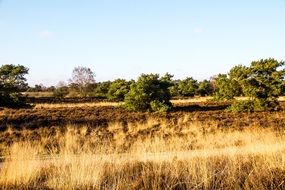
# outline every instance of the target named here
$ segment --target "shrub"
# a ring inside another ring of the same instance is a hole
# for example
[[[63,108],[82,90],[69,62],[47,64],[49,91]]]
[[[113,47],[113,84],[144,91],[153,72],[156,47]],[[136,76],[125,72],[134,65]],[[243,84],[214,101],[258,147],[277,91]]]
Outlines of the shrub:
[[[183,80],[179,81],[178,86],[179,94],[183,96],[189,97],[193,97],[197,92],[198,86],[197,80],[196,80],[191,77],[189,77]]]
[[[234,101],[227,109],[227,111],[238,112],[238,113],[241,112],[251,112],[255,111],[257,107],[254,106],[256,106],[254,101],[250,100],[247,100],[243,101]]]
[[[234,81],[229,78],[228,75],[224,74],[220,74],[214,79],[215,83],[215,88],[216,86],[214,97],[215,100],[230,100],[234,99],[234,97],[239,95],[239,92],[237,82]]]
[[[122,101],[124,100],[126,94],[129,92],[131,83],[132,83],[130,80],[130,82],[123,79],[118,79],[114,81],[113,81],[109,87],[109,89],[107,95],[107,96],[109,100]]]
[[[126,94],[125,99],[125,107],[130,110],[141,111],[167,111],[171,109],[172,105],[170,101],[170,95],[169,88],[171,85],[171,83],[169,75],[159,78],[159,74],[142,74],[135,83],[131,84],[130,91]]]

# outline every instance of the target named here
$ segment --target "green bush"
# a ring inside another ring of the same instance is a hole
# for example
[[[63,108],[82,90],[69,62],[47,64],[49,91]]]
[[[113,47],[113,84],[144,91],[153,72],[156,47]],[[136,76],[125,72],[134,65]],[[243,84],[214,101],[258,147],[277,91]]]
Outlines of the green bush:
[[[256,110],[257,109],[256,104],[254,101],[250,100],[246,100],[244,101],[234,101],[227,109],[227,111],[238,112],[238,113],[241,112],[252,112]]]
[[[271,111],[280,109],[279,108],[279,106],[278,102],[274,101],[262,100],[258,99],[255,99],[251,100],[245,100],[241,101],[235,100],[227,109],[227,111],[238,112],[236,113],[245,112],[262,111],[271,110]]]
[[[160,102],[156,100],[150,102],[151,110],[157,112],[165,112],[171,109],[171,108],[172,107],[164,102]]]
[[[183,80],[179,81],[178,86],[179,93],[181,96],[190,97],[194,97],[195,93],[196,94],[198,89],[198,85],[197,80],[196,80],[191,77],[189,77]]]
[[[123,79],[117,79],[111,83],[108,91],[107,96],[109,100],[118,101],[123,101],[125,97],[125,95],[129,92],[132,81],[127,81]]]
[[[130,87],[130,91],[126,94],[125,99],[125,103],[124,105],[127,109],[137,111],[167,111],[171,109],[172,105],[170,101],[170,95],[169,88],[171,85],[169,74],[163,77],[159,78],[159,74],[142,74],[135,83],[133,83]]]

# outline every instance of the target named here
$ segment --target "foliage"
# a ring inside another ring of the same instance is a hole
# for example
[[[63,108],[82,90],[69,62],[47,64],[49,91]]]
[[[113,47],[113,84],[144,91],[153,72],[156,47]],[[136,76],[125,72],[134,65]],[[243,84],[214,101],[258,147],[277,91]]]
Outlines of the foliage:
[[[159,78],[159,74],[142,74],[138,79],[136,82],[131,85],[130,90],[126,95],[125,100],[125,107],[131,110],[140,111],[165,111],[169,110],[172,106],[171,102],[170,101],[170,95],[169,88],[171,85],[170,79],[172,78],[167,75],[163,77]]]
[[[64,82],[60,82],[54,90],[53,93],[54,97],[59,98],[63,98],[67,95],[69,94],[69,90],[68,86],[66,86]]]
[[[195,81],[192,77],[189,77],[183,80],[179,81],[178,86],[179,94],[183,96],[192,97],[195,95],[198,88],[198,84],[196,79]]]
[[[268,59],[262,59],[258,61],[253,61],[249,67],[241,66],[236,66],[231,70],[230,75],[231,80],[236,82],[238,87],[244,94],[250,98],[250,102],[234,103],[230,108],[230,110],[242,110],[242,108],[246,111],[250,108],[245,105],[251,105],[250,109],[256,111],[271,110],[275,110],[279,109],[279,103],[277,99],[282,94],[282,90],[284,87],[284,81],[285,71],[283,67],[284,63],[283,61],[279,62],[274,59],[270,58]]]
[[[209,81],[208,80],[204,80],[200,82],[199,81],[198,87],[197,94],[201,96],[209,96],[213,94],[214,90],[213,84]]]
[[[240,101],[236,100],[237,101],[233,101],[233,102],[227,109],[228,111],[237,112],[251,112],[257,110],[257,106],[258,107],[255,101],[251,100],[244,100]]]
[[[29,92],[41,92],[46,90],[46,87],[42,84],[35,84],[35,86],[34,87],[30,87],[26,90]]]
[[[132,81],[127,81],[123,79],[118,79],[114,81],[113,81],[109,87],[108,93],[107,96],[109,100],[122,101],[124,100],[126,94],[129,92]]]
[[[90,91],[92,85],[95,84],[95,74],[91,69],[87,67],[79,66],[80,67],[75,67],[72,73],[72,77],[70,80],[70,85],[72,89],[76,91],[79,95],[85,97],[89,95]]]
[[[111,81],[103,81],[105,82],[100,82],[96,84],[96,87],[93,92],[94,96],[100,98],[107,98],[108,93],[111,83]]]
[[[239,95],[239,87],[237,84],[237,83],[230,79],[228,77],[226,74],[219,74],[214,80],[215,86],[216,90],[215,88],[214,98],[217,100],[232,100],[235,96]]]
[[[28,68],[25,67],[21,65],[17,65],[7,64],[0,67],[0,106],[16,107],[25,105],[24,99],[21,94],[20,92],[26,89],[28,85],[27,86],[25,75],[28,74]]]
[[[245,81],[249,73],[249,69],[246,66],[238,65],[236,66],[235,66],[229,71],[228,75],[231,82],[233,86],[233,90],[235,91],[235,96],[243,96],[244,94],[243,90],[245,87]]]
[[[260,106],[266,109],[277,109],[278,103],[277,99],[279,95],[281,95],[282,91],[282,87],[284,82],[285,72],[284,68],[281,68],[285,65],[283,61],[279,62],[274,59],[271,58],[267,59],[262,59],[258,61],[253,61],[248,69],[249,71],[248,75],[245,82],[244,92],[246,95],[259,102]]]
[[[178,84],[180,80],[174,80],[176,81],[172,81],[172,84],[169,88],[169,92],[170,90],[171,97],[176,97],[181,96],[179,92]]]

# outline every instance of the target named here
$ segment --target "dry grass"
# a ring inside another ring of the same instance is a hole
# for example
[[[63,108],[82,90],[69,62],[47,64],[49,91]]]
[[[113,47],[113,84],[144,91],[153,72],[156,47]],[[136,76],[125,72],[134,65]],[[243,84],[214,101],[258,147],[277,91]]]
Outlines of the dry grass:
[[[182,99],[175,99],[171,100],[171,104],[172,103],[175,105],[183,104],[192,103],[206,102],[214,98],[209,96],[207,97],[197,97]]]
[[[5,161],[0,172],[0,185],[2,189],[30,189],[34,188],[51,189],[175,189],[285,189],[285,131],[269,128],[258,128],[253,126],[243,129],[220,129],[214,124],[207,126],[197,123],[190,123],[191,119],[186,116],[178,121],[175,126],[162,120],[149,120],[144,123],[130,123],[126,124],[114,123],[103,129],[93,129],[86,126],[67,126],[65,132],[58,130],[52,134],[47,134],[43,131],[38,139],[17,143],[10,147]]]
[[[174,105],[178,105],[190,103],[197,103],[206,102],[213,99],[213,97],[209,96],[207,97],[196,97],[192,98],[182,99],[171,100],[171,101]],[[241,100],[247,100],[250,98],[246,97],[237,97],[234,99]],[[285,96],[281,96],[277,99],[280,101],[285,101]]]
[[[87,107],[99,107],[114,106],[118,106],[123,103],[119,102],[90,102],[88,103],[56,103],[52,104],[48,103],[36,104],[34,108],[37,109],[42,109],[49,108],[53,109],[62,108],[69,108],[80,107],[78,108]]]
[[[35,104],[35,109],[42,109],[49,108],[53,109],[62,108],[71,108],[80,107],[78,108],[87,107],[99,107],[114,106],[118,106],[123,104],[123,102],[89,102],[87,103],[47,103]],[[195,98],[179,99],[171,100],[171,103],[175,106],[192,103],[201,103],[206,102],[214,98],[212,97],[193,97]],[[242,100],[246,100],[249,98],[245,97],[238,97],[235,99]],[[281,97],[279,97],[279,101],[285,101],[285,97],[283,96]]]

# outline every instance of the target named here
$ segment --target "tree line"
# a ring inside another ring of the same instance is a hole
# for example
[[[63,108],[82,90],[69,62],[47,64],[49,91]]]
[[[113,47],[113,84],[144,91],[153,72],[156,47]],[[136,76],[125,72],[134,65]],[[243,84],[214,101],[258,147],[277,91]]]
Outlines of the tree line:
[[[249,100],[243,101],[233,101],[229,110],[238,111],[251,111],[273,109],[278,109],[278,104],[277,97],[285,94],[285,89],[284,74],[285,76],[284,62],[270,58],[251,62],[250,66],[236,65],[226,74],[219,74],[210,78],[209,80],[198,81],[191,77],[179,80],[173,80],[173,75],[166,73],[163,77],[156,74],[141,74],[137,80],[133,80],[117,79],[113,81],[95,82],[95,74],[90,68],[80,66],[74,68],[71,78],[67,84],[62,82],[55,86],[45,87],[42,85],[36,85],[33,87],[29,87],[24,76],[28,73],[28,68],[20,65],[3,65],[0,69],[0,106],[14,106],[21,105],[23,97],[20,93],[24,91],[35,92],[51,92],[55,98],[76,97],[92,97],[111,100],[112,101],[124,101],[127,108],[132,110],[147,111],[166,111],[172,108],[170,101],[172,97],[183,98],[198,96],[213,96],[216,101],[232,100],[237,96],[244,96],[249,97]]]

